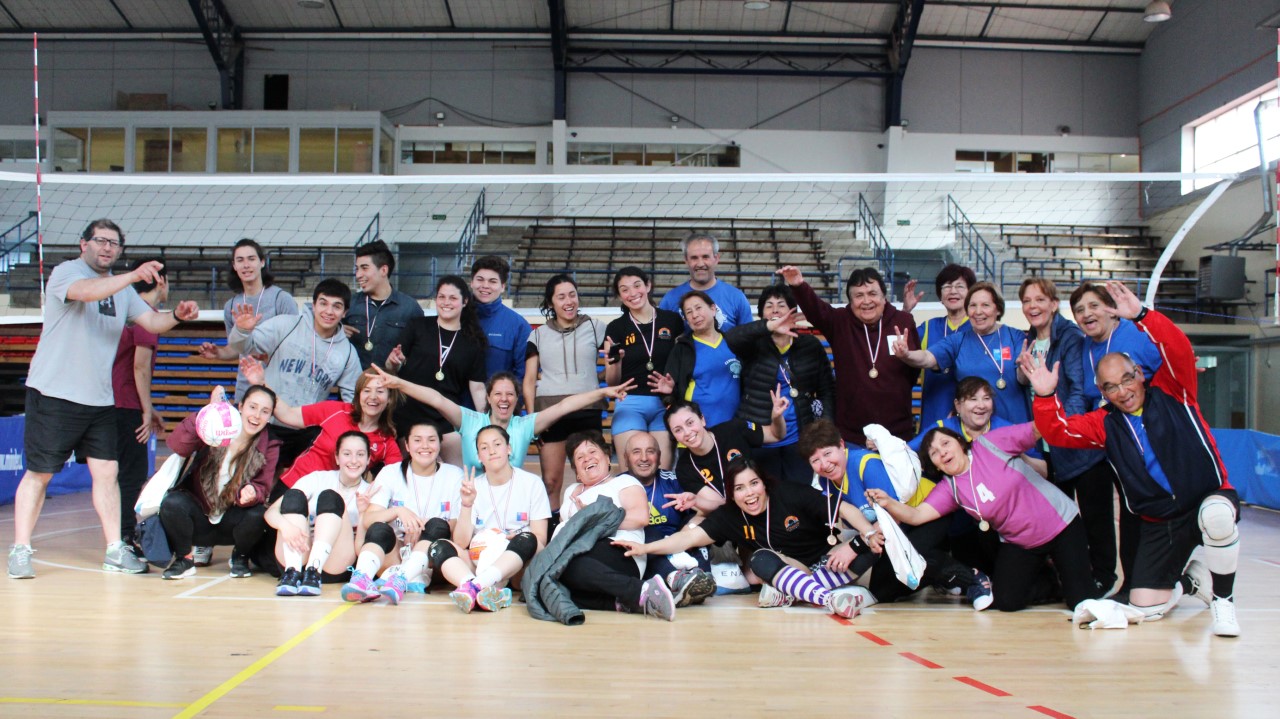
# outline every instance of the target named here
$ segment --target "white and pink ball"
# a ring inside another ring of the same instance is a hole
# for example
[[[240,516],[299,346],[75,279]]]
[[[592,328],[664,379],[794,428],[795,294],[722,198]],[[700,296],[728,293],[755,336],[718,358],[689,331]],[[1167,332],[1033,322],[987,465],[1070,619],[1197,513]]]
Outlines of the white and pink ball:
[[[207,444],[211,446],[226,446],[241,433],[242,423],[241,416],[236,408],[227,402],[216,402],[205,406],[199,411],[196,417],[196,427],[198,436]]]

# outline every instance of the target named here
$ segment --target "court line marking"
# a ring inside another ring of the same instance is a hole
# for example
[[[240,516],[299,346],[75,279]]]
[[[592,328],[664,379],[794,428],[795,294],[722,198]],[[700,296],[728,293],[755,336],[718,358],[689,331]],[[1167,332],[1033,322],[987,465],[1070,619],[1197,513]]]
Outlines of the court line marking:
[[[189,598],[196,593],[208,588],[224,582],[232,578],[228,573],[219,577],[205,582],[189,589],[175,596],[174,599],[180,599]],[[197,575],[194,579],[201,579]]]
[[[287,705],[275,705],[272,710],[279,711],[307,712],[320,713],[327,711],[327,707],[325,706]]]
[[[1269,565],[1273,567],[1280,567],[1280,563],[1272,560],[1261,558],[1252,558],[1257,562]]]
[[[83,508],[44,513],[39,514],[40,518],[88,512],[96,512],[95,508],[91,506]],[[15,517],[8,517],[4,518],[0,518],[0,523],[11,522],[15,521]]]
[[[182,711],[175,715],[173,719],[191,719],[218,700],[267,667],[298,645],[336,619],[355,605],[344,603],[279,646],[235,675],[189,705]]]
[[[859,631],[858,634],[870,641],[880,646],[890,646],[891,642],[882,638],[870,631]]]
[[[1013,696],[1010,693],[967,676],[957,676],[952,679],[998,697],[1004,697]]]
[[[68,705],[140,708],[179,708],[186,705],[180,703],[175,703],[115,700],[72,699],[64,698],[12,697],[0,697],[0,704]]]
[[[1065,714],[1041,705],[1034,705],[1026,707],[1029,709],[1053,718],[1054,719],[1076,719],[1071,715]]]
[[[899,655],[909,660],[917,663],[929,669],[942,669],[943,666],[931,661],[911,652],[900,652]]]

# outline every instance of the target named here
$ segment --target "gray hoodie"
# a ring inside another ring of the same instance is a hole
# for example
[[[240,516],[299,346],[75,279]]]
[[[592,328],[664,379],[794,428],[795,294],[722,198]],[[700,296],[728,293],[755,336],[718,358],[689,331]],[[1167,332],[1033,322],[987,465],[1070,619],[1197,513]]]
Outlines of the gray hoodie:
[[[265,381],[282,399],[295,408],[326,400],[332,387],[337,386],[343,401],[353,402],[355,385],[361,370],[356,350],[341,329],[326,340],[315,333],[312,311],[308,307],[299,315],[282,315],[263,320],[249,335],[234,326],[228,336],[228,345],[239,353],[264,353],[269,356],[265,364]]]

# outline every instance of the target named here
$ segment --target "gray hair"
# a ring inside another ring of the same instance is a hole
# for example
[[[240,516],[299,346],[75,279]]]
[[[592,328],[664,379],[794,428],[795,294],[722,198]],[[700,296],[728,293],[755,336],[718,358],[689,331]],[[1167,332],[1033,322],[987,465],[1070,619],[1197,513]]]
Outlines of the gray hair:
[[[713,254],[720,254],[718,239],[714,234],[707,231],[702,231],[696,230],[689,233],[681,242],[681,247],[682,255],[687,255],[687,247],[692,243],[698,241],[708,241],[712,244]]]

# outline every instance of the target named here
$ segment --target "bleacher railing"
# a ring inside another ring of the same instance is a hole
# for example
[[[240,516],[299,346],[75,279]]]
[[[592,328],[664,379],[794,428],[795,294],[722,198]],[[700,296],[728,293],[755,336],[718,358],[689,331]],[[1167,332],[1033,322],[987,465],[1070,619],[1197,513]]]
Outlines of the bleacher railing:
[[[7,275],[16,264],[23,262],[22,255],[23,247],[35,240],[38,234],[37,219],[37,214],[33,210],[28,216],[0,234],[0,272],[6,272],[6,287],[8,282]]]
[[[951,195],[947,195],[947,208],[948,226],[953,230],[966,264],[976,271],[980,279],[997,279],[996,254]]]
[[[472,254],[482,227],[487,221],[485,202],[486,198],[485,189],[482,187],[475,203],[472,207],[467,220],[461,232],[457,247],[457,253],[460,258],[468,257]]]
[[[894,252],[887,240],[877,219],[866,201],[863,193],[858,193],[858,204],[859,222],[864,229],[874,256],[888,284],[892,284],[894,276]],[[841,272],[840,277],[846,276]]]
[[[354,247],[358,248],[370,242],[380,239],[380,213],[376,213],[373,218],[358,238],[355,243]]]
[[[1069,274],[1070,279],[1078,281],[1084,277],[1085,269],[1083,263],[1075,260],[1043,259],[1007,259],[1000,262],[999,282],[998,286],[1002,294],[1006,299],[1011,297],[1010,288],[1015,292],[1020,287],[1024,277],[1039,276],[1048,276],[1056,281],[1063,275]],[[1021,273],[1011,279],[1006,278],[1006,268],[1010,265],[1018,265]]]

